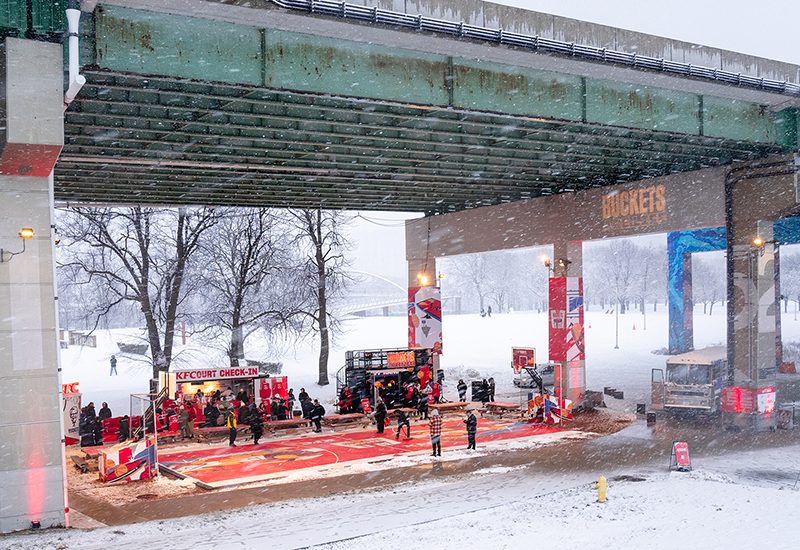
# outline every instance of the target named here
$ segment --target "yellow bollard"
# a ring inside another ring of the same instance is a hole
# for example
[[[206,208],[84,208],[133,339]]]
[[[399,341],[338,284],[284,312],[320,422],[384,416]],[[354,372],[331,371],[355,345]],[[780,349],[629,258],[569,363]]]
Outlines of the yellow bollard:
[[[601,476],[596,483],[596,487],[598,491],[598,502],[605,503],[606,501],[607,479],[603,476]]]

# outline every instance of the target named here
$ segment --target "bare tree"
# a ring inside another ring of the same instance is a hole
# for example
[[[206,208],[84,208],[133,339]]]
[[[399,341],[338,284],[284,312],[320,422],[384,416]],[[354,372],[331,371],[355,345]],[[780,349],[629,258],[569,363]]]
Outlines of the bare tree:
[[[187,264],[198,248],[202,235],[217,222],[218,217],[212,209],[189,210],[185,209],[173,210],[134,207],[121,209],[99,208],[74,208],[66,210],[61,221],[63,239],[66,246],[62,248],[64,259],[59,266],[70,278],[72,284],[86,284],[99,281],[108,290],[108,297],[94,310],[96,324],[118,305],[126,301],[138,302],[144,318],[153,368],[153,378],[158,378],[158,370],[168,370],[172,359],[176,313],[183,298],[182,289]]]
[[[344,227],[349,220],[341,211],[304,210],[290,210],[288,218],[294,229],[294,236],[291,243],[304,258],[298,280],[301,293],[305,292],[305,299],[298,295],[298,304],[303,310],[303,316],[310,322],[305,325],[314,333],[319,334],[320,344],[318,385],[329,385],[328,364],[330,352],[331,330],[336,326],[337,320],[329,310],[330,301],[345,288],[348,278],[346,271],[348,265],[345,255],[350,246],[343,231]]]
[[[699,302],[703,304],[703,313],[713,314],[713,308],[715,304],[724,301],[726,296],[724,255],[720,253],[707,253],[700,255],[693,255],[692,262],[692,298],[695,304]]]
[[[283,229],[276,214],[268,209],[228,209],[221,212],[221,218],[201,247],[200,258],[202,266],[197,281],[203,290],[202,317],[208,327],[225,329],[230,336],[227,352],[232,367],[238,367],[244,356],[244,344],[247,337],[257,330],[287,323],[299,311],[293,307],[293,298],[281,282],[291,278],[292,264],[288,248],[280,235]]]

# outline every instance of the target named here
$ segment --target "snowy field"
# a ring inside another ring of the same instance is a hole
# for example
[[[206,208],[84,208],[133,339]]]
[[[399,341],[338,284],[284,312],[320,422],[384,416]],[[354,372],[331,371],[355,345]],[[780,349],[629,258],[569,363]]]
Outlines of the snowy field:
[[[467,380],[470,374],[496,378],[498,398],[519,399],[519,393],[512,384],[513,373],[510,366],[512,346],[536,346],[539,362],[547,359],[547,338],[546,315],[526,312],[493,315],[490,319],[476,315],[446,315],[443,320],[444,348],[442,363],[446,373],[445,394],[450,399],[456,398],[455,384],[460,376]],[[658,313],[648,312],[645,331],[643,315],[636,313],[621,315],[619,321],[619,349],[615,349],[615,317],[599,311],[586,312],[587,384],[590,390],[612,385],[624,391],[629,402],[649,401],[650,369],[664,366],[665,356],[651,353],[667,346],[668,335],[666,309],[662,305]],[[128,413],[130,393],[146,392],[151,368],[145,360],[119,354],[116,342],[134,340],[135,330],[97,331],[98,348],[72,346],[62,352],[63,382],[79,381],[84,403],[107,401],[115,414]],[[323,388],[317,386],[317,346],[314,341],[288,347],[282,353],[266,350],[266,344],[253,338],[247,342],[247,356],[283,362],[283,370],[296,394],[302,386],[327,405],[334,401],[336,371],[343,365],[345,350],[404,346],[406,337],[406,317],[370,317],[348,319],[344,324],[344,332],[334,343],[329,370],[332,384]],[[176,362],[184,368],[222,367],[227,359],[220,343],[204,341],[198,336],[189,337],[186,346],[177,345]],[[695,343],[697,348],[725,342],[725,308],[717,308],[713,316],[703,315],[699,307],[695,317]],[[784,316],[782,327],[786,341],[800,340],[800,322]],[[118,376],[109,376],[109,358],[114,353],[118,359]]]
[[[668,473],[663,460],[630,471],[576,472],[565,474],[544,473],[535,466],[481,468],[468,475],[441,478],[435,475],[436,464],[430,465],[431,476],[382,491],[341,493],[335,496],[254,506],[235,511],[84,531],[58,530],[0,538],[0,548],[28,550],[47,548],[96,550],[154,548],[186,549],[303,548],[345,549],[362,548],[394,550],[400,548],[528,549],[539,545],[571,548],[674,549],[728,550],[747,541],[746,547],[788,550],[797,548],[797,513],[800,509],[800,445],[694,459],[695,472]],[[597,504],[593,481],[602,473],[609,477],[608,503]],[[626,473],[628,481],[617,478]]]

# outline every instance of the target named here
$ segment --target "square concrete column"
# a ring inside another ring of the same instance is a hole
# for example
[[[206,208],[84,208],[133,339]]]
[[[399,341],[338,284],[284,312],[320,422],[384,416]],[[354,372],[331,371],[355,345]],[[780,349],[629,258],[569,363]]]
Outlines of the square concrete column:
[[[3,127],[0,158],[0,247],[5,250],[0,267],[0,400],[5,412],[0,418],[0,533],[29,528],[34,521],[45,527],[66,524],[66,490],[58,351],[55,280],[52,231],[53,209],[52,168],[63,143],[63,51],[61,45],[8,38],[0,52]],[[18,233],[22,227],[34,229],[34,237],[25,241],[25,252],[11,256],[23,248]]]
[[[773,221],[748,222],[736,220],[731,231],[727,264],[730,301],[728,306],[729,362],[730,382],[746,396],[741,415],[732,418],[731,423],[742,427],[769,428],[774,424],[774,414],[758,414],[758,399],[776,385],[777,377],[777,308],[775,284],[776,272],[775,252],[776,248],[773,233]]]
[[[549,307],[548,316],[549,338],[549,359],[556,363],[555,389],[564,397],[576,403],[582,398],[586,388],[585,377],[585,342],[582,269],[582,241],[562,241],[554,243],[554,255],[552,261],[553,275],[549,281]]]

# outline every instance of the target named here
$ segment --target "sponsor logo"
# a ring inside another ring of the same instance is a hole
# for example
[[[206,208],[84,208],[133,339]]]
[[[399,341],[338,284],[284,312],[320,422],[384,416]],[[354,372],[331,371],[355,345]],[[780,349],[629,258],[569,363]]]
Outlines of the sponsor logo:
[[[667,221],[665,185],[661,184],[641,188],[612,192],[602,197],[602,218],[614,227],[625,228],[643,227],[661,224]]]

